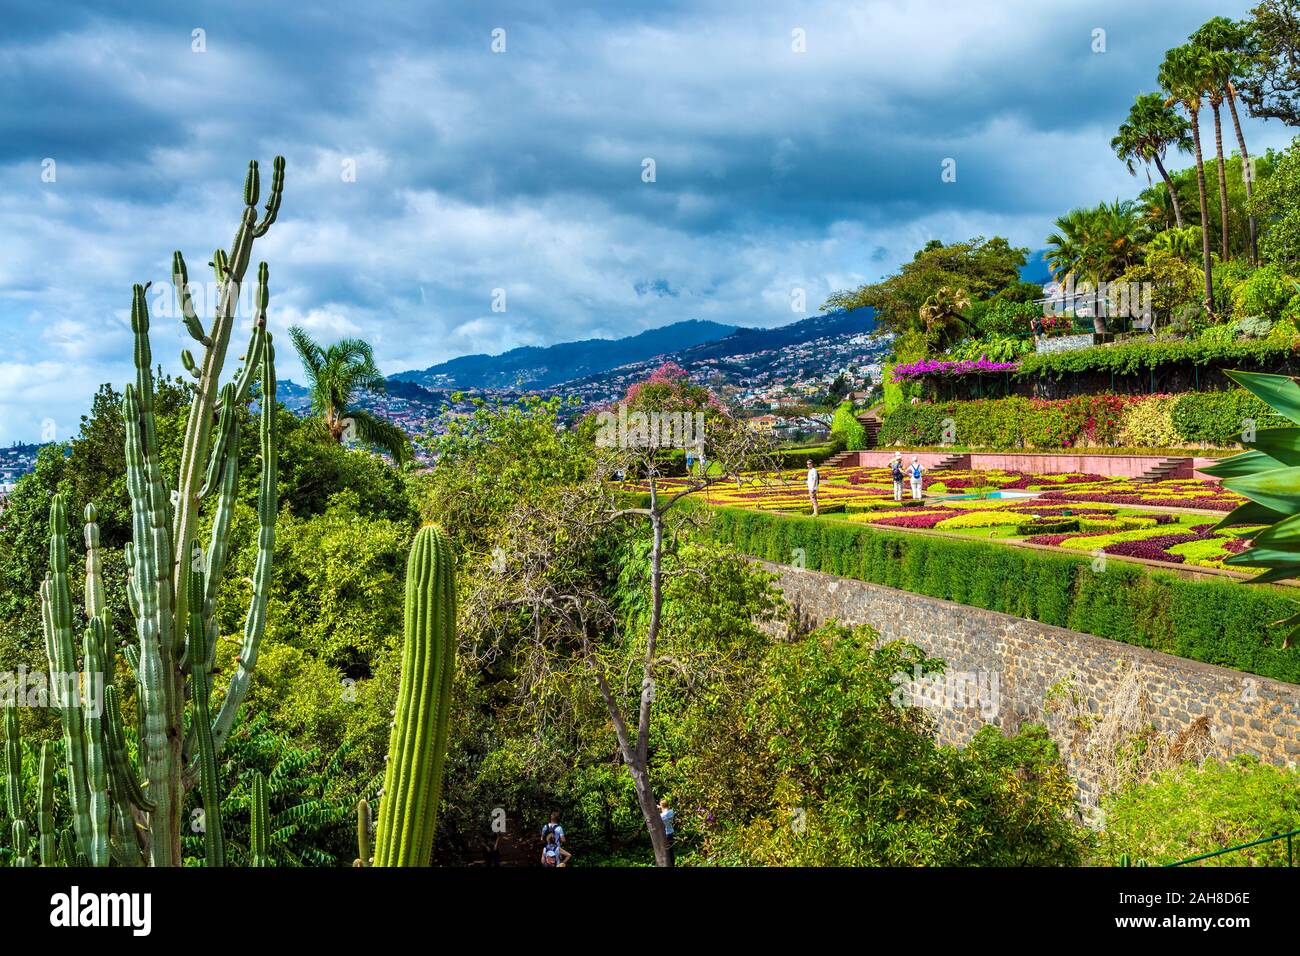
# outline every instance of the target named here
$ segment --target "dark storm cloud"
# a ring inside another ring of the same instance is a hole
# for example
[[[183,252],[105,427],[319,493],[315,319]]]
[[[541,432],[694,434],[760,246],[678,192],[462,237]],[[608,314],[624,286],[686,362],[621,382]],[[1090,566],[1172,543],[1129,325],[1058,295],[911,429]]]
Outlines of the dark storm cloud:
[[[690,3],[451,3],[179,4],[152,0],[109,8],[99,3],[28,4],[8,12],[0,47],[0,237],[0,441],[33,437],[49,416],[68,434],[97,382],[126,376],[124,316],[132,280],[165,280],[172,248],[184,249],[194,274],[234,229],[244,161],[285,153],[290,168],[282,220],[257,251],[272,264],[272,325],[302,324],[322,338],[352,333],[371,339],[387,371],[426,366],[455,354],[601,335],[624,335],[687,317],[766,326],[790,321],[790,289],[803,287],[814,310],[829,292],[888,273],[928,239],[1000,234],[1034,249],[1068,207],[1134,193],[1142,186],[1110,154],[1107,142],[1136,94],[1152,88],[1161,53],[1214,13],[1241,16],[1247,3],[1016,2]],[[1285,131],[1251,123],[1252,147],[1285,143]],[[155,350],[164,361],[182,344],[171,326],[160,326]],[[57,182],[40,180],[44,159],[57,162]],[[956,161],[957,182],[940,180],[943,161]],[[207,52],[192,53],[192,31],[202,29]],[[1093,30],[1105,30],[1105,53],[1093,52]],[[505,53],[491,50],[496,29],[505,30]],[[498,289],[508,298],[504,314],[490,308]]]

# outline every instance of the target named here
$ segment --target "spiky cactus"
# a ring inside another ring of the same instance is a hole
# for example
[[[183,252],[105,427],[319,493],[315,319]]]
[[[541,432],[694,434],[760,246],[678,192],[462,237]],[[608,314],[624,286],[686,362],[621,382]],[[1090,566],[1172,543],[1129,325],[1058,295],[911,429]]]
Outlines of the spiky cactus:
[[[62,855],[91,864],[181,866],[182,809],[187,792],[199,782],[204,802],[208,866],[223,864],[215,764],[251,682],[265,625],[276,521],[277,447],[274,350],[265,319],[269,300],[267,264],[259,263],[250,338],[242,367],[226,385],[221,383],[239,296],[255,239],[264,236],[278,215],[284,182],[284,157],[276,157],[270,197],[260,218],[257,209],[260,187],[257,162],[250,163],[240,224],[230,251],[217,250],[212,259],[219,290],[214,320],[207,330],[193,308],[184,256],[174,253],[171,273],[185,327],[203,350],[200,362],[186,349],[181,362],[195,379],[177,482],[173,488],[164,475],[154,408],[155,387],[146,286],[134,285],[131,313],[136,380],[125,387],[123,407],[126,435],[127,486],[131,501],[132,539],[125,548],[128,602],[135,620],[136,641],[122,649],[137,683],[139,779],[127,748],[116,681],[112,623],[105,602],[94,506],[86,508],[86,626],[79,653],[74,639],[65,501],[57,494],[51,504],[50,569],[41,590],[45,642],[63,728],[73,843]],[[211,713],[213,660],[218,633],[216,606],[228,554],[239,467],[239,411],[259,377],[261,476],[258,506],[259,532],[252,591],[237,665],[215,715]],[[215,495],[211,537],[205,550],[196,537],[202,502]],[[83,707],[81,700],[102,689],[102,707]]]
[[[266,867],[272,865],[269,856],[270,822],[266,778],[260,771],[254,775],[250,811],[250,854],[252,867]]]
[[[354,861],[354,867],[369,867],[372,854],[370,834],[371,824],[371,809],[368,801],[363,798],[358,801],[357,808],[357,825],[358,857]]]
[[[405,601],[405,637],[403,661],[379,814],[374,857],[374,866],[427,866],[431,858],[446,752],[451,684],[455,661],[456,595],[451,553],[445,534],[432,525],[418,531],[408,559]]]

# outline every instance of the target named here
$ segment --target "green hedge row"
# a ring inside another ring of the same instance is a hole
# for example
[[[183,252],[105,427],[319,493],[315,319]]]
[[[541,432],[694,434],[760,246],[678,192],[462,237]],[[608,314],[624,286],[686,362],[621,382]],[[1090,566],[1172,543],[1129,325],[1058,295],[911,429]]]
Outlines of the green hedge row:
[[[1120,560],[1109,560],[1101,572],[1092,570],[1092,558],[971,540],[894,532],[840,521],[767,514],[732,508],[715,508],[710,533],[751,556],[790,565],[796,549],[802,548],[807,568],[1026,618],[1183,657],[1300,684],[1300,648],[1281,649],[1281,635],[1270,624],[1294,613],[1296,603],[1285,595],[1292,589],[1268,585],[1247,585],[1231,580],[1191,579]]]
[[[1054,353],[1037,353],[1026,356],[1013,376],[1022,379],[1044,375],[1057,377],[1087,372],[1104,372],[1119,375],[1131,375],[1179,365],[1207,368],[1255,368],[1273,364],[1296,356],[1296,346],[1293,340],[1267,339],[1221,343],[1194,339],[1163,342],[1136,342]]]
[[[1244,424],[1250,419],[1260,429],[1277,423],[1270,406],[1244,390],[1237,389],[1139,397],[1103,393],[1058,400],[1042,400],[1019,397],[919,403],[900,406],[886,415],[878,438],[882,445],[937,445],[945,442],[944,421],[950,420],[953,427],[948,443],[973,448],[1005,449],[1148,444],[1233,446],[1241,440]],[[1163,415],[1163,425],[1149,419]]]

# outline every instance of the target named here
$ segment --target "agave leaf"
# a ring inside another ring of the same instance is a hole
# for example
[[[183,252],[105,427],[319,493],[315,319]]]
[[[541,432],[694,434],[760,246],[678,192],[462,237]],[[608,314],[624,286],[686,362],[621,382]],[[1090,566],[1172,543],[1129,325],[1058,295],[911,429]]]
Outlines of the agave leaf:
[[[1282,549],[1260,548],[1252,547],[1240,553],[1228,556],[1222,560],[1225,565],[1263,568],[1282,567],[1291,567],[1300,571],[1300,552]]]
[[[1216,464],[1197,469],[1202,473],[1221,478],[1230,478],[1247,476],[1262,471],[1284,467],[1284,463],[1262,452],[1256,451],[1249,451],[1220,460]]]
[[[1284,513],[1264,506],[1252,501],[1248,501],[1238,507],[1228,514],[1213,527],[1215,531],[1229,527],[1255,524],[1270,525],[1289,517]]]
[[[1278,412],[1294,422],[1300,425],[1300,387],[1292,377],[1272,374],[1238,371],[1226,371],[1227,376],[1267,403]]]
[[[1300,466],[1300,428],[1282,427],[1261,429],[1256,432],[1256,439],[1249,445],[1254,450],[1260,452],[1287,466]]]
[[[1294,566],[1280,566],[1269,570],[1245,581],[1244,584],[1257,584],[1274,583],[1294,578],[1300,576],[1300,567]]]
[[[1286,551],[1293,551],[1300,552],[1300,514],[1293,514],[1253,536],[1253,542],[1256,547]]]
[[[1300,467],[1284,467],[1262,471],[1249,475],[1227,479],[1222,482],[1223,487],[1240,494],[1264,506],[1290,514],[1300,510]]]

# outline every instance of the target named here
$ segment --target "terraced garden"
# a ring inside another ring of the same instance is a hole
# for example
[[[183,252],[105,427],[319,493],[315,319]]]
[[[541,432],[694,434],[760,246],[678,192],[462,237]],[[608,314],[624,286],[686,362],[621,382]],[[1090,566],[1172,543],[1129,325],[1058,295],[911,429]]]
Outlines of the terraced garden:
[[[886,468],[823,468],[819,513],[831,520],[979,538],[1211,568],[1225,569],[1224,559],[1245,550],[1258,525],[1215,530],[1221,517],[1246,500],[1212,481],[1174,480],[1147,482],[1085,474],[1036,475],[1001,471],[940,471],[927,478],[924,499],[895,501]],[[811,514],[802,470],[763,476],[755,475],[743,484],[715,485],[706,493],[709,504],[770,512]],[[684,487],[685,479],[666,479],[660,485],[669,489]]]

